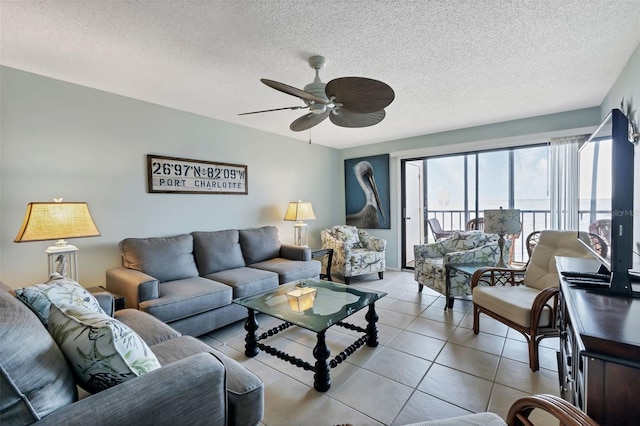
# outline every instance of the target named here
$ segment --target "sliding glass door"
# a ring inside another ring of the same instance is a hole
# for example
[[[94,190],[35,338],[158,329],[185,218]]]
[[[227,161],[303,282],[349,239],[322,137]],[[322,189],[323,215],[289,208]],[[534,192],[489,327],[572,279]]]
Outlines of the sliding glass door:
[[[402,198],[403,214],[403,264],[405,268],[413,268],[412,245],[435,241],[428,220],[435,218],[444,230],[482,229],[482,224],[477,224],[477,218],[481,222],[484,209],[516,208],[521,210],[523,231],[514,248],[514,261],[526,261],[527,255],[523,241],[531,231],[548,228],[549,222],[548,148],[546,144],[524,147],[402,160],[401,165],[403,188]],[[418,237],[414,234],[416,228],[407,226],[407,218],[416,216],[407,214],[406,205],[416,205],[416,187],[407,190],[405,171],[420,167],[422,171],[422,201],[418,200],[423,213],[423,232]]]

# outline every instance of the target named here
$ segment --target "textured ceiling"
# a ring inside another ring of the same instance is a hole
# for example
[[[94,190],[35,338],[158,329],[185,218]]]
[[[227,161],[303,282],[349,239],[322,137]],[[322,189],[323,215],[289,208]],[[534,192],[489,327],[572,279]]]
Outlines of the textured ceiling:
[[[299,0],[211,1],[22,1],[0,0],[0,64],[15,68],[299,139],[332,147],[343,148],[502,121],[597,106],[601,103],[640,41],[640,0],[539,0],[305,1]],[[313,80],[314,72],[306,63],[308,55],[323,54],[328,61],[320,76],[324,82],[342,76],[362,76],[384,81],[395,90],[396,99],[386,110],[387,118],[376,126],[358,129],[340,128],[327,121],[301,134],[289,130],[289,124],[306,111],[281,111],[239,117],[237,113],[303,104],[295,98],[264,86],[258,79],[267,78],[302,88]]]

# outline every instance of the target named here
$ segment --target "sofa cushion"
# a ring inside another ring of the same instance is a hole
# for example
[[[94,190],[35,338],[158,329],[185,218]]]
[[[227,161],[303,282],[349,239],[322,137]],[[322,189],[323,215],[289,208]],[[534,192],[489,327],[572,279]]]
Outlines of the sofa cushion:
[[[266,226],[258,228],[239,230],[240,242],[246,265],[249,265],[279,256],[279,253],[281,244],[279,240],[277,227],[272,226]]]
[[[244,267],[217,272],[204,277],[212,280],[223,283],[229,286],[233,289],[233,298],[243,297],[253,295],[268,290],[277,288],[279,283],[278,277],[276,273],[249,267]]]
[[[69,304],[81,306],[99,313],[105,314],[96,298],[87,290],[78,283],[67,277],[54,273],[46,283],[33,285],[15,290],[15,295],[34,311],[43,324],[47,324],[51,304]]]
[[[319,275],[321,271],[321,264],[318,260],[302,261],[296,261],[280,258],[271,259],[256,263],[250,265],[250,268],[254,268],[277,273],[278,275],[280,284],[291,282],[299,279],[303,279],[315,277]]]
[[[0,337],[0,424],[29,424],[77,400],[77,390],[73,376],[62,353],[39,319],[27,306],[6,290],[5,286],[0,283]]]
[[[128,238],[121,241],[120,246],[123,266],[140,271],[155,278],[160,282],[183,279],[198,276],[198,272],[193,255],[193,238],[189,233],[168,237],[146,238]]]
[[[197,276],[192,278],[162,283],[159,286],[159,298],[146,301],[139,303],[139,309],[167,323],[215,309],[230,304],[232,299],[232,289],[227,285]]]
[[[122,309],[115,312],[115,318],[129,327],[134,331],[150,346],[160,343],[164,341],[179,337],[181,334],[163,322],[146,313],[136,309]]]
[[[244,267],[245,264],[239,240],[239,230],[222,230],[224,231],[204,232],[192,232],[194,243],[194,252],[199,274],[203,276],[213,273],[225,270]]]
[[[96,393],[161,367],[154,354],[143,340],[129,327],[115,319],[82,307],[63,304],[59,306],[52,305],[49,320],[49,331],[62,350],[79,380],[79,385],[90,392]]]

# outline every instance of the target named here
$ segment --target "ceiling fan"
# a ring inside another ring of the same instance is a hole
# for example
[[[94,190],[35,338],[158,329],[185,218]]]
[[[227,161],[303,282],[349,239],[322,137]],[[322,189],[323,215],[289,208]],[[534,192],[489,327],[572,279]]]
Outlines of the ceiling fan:
[[[380,81],[362,77],[345,77],[334,79],[325,84],[321,81],[319,75],[319,71],[326,63],[324,56],[315,55],[308,59],[309,66],[315,69],[315,79],[302,90],[286,84],[263,78],[261,82],[274,89],[301,99],[306,105],[279,108],[243,113],[238,115],[244,115],[283,110],[309,109],[309,112],[291,123],[290,128],[293,132],[306,130],[322,122],[328,117],[333,124],[343,127],[354,128],[372,126],[382,121],[386,114],[384,110],[394,99],[395,95],[391,87]]]

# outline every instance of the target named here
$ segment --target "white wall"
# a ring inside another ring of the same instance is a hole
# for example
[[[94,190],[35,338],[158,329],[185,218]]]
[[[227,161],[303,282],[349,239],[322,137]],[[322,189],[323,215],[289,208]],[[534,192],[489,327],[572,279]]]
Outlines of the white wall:
[[[604,100],[601,106],[601,118],[604,119],[613,108],[620,108],[620,104],[623,98],[625,102],[624,112],[626,113],[626,104],[631,103],[635,112],[633,119],[640,130],[640,45],[638,45],[616,82]],[[634,200],[634,240],[640,243],[640,151],[639,144],[635,145],[635,156],[634,189],[635,193]],[[640,269],[640,256],[634,256],[634,269]]]
[[[309,222],[310,246],[320,246],[320,229],[344,220],[344,210],[335,208],[339,192],[339,152],[335,150],[104,92],[2,67],[1,71],[0,198],[0,280],[13,287],[44,281],[47,273],[46,249],[52,242],[14,243],[28,203],[62,197],[67,201],[87,201],[102,237],[69,240],[79,248],[80,281],[87,287],[104,283],[105,270],[120,264],[117,242],[126,237],[162,236],[198,230],[213,230],[270,225],[278,226],[281,242],[293,243],[293,224],[282,220],[289,201],[301,199],[312,202],[318,220]],[[148,153],[194,159],[248,165],[248,195],[174,194],[149,194],[146,190],[146,157]]]

